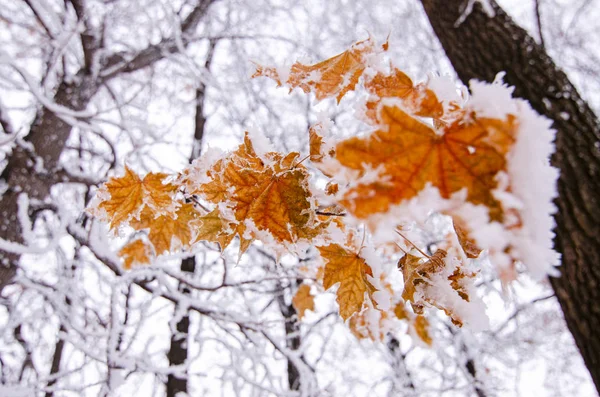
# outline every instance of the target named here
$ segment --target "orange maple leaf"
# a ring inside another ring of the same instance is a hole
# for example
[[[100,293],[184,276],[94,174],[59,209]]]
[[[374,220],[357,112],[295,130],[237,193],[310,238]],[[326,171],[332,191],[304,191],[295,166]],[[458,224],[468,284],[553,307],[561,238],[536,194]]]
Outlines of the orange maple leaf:
[[[305,65],[297,62],[292,65],[287,81],[283,81],[276,68],[258,66],[256,73],[251,77],[265,76],[276,80],[279,86],[286,84],[292,89],[298,87],[307,93],[314,92],[318,100],[330,97],[336,97],[338,103],[345,94],[354,89],[365,69],[365,56],[375,51],[375,46],[371,38],[355,43],[346,51],[333,57],[313,65]],[[385,51],[387,47],[382,47]]]
[[[324,247],[317,247],[321,255],[326,262],[323,284],[324,288],[328,289],[338,282],[340,283],[337,293],[337,299],[340,309],[340,314],[344,320],[361,310],[364,300],[364,296],[365,292],[372,294],[375,290],[371,283],[368,281],[367,276],[372,276],[372,271],[364,259],[358,253],[352,252],[337,244],[332,244]]]
[[[154,247],[157,255],[161,254],[172,249],[173,238],[177,239],[183,247],[189,246],[193,240],[194,234],[193,224],[196,223],[200,215],[191,203],[185,203],[172,214],[163,214],[159,215],[153,211],[150,207],[145,207],[138,219],[132,219],[130,223],[135,230],[149,229],[148,238]]]
[[[314,311],[315,304],[314,303],[314,296],[310,292],[310,286],[306,284],[301,284],[297,291],[295,295],[292,300],[293,306],[298,314],[298,318],[302,319],[304,315],[306,310]]]
[[[293,152],[284,157],[277,153],[267,153],[264,160],[257,156],[247,133],[243,143],[236,151],[226,158],[220,160],[207,171],[211,181],[200,185],[190,193],[202,195],[206,200],[215,204],[226,202],[233,211],[236,219],[231,221],[232,236],[239,235],[242,241],[242,253],[251,241],[246,234],[249,220],[260,231],[268,231],[277,242],[294,242],[301,238],[314,237],[324,226],[311,215],[312,198],[308,184],[309,173],[298,161],[299,153]],[[225,244],[228,240],[223,238],[221,242]],[[216,238],[224,235],[218,233]]]
[[[453,193],[463,189],[467,189],[467,200],[475,204],[485,204],[490,210],[490,219],[498,220],[502,219],[502,210],[499,202],[493,197],[492,190],[498,185],[495,176],[506,168],[506,156],[514,141],[516,126],[514,117],[509,116],[506,121],[484,118],[474,118],[470,120],[458,120],[438,131],[412,117],[397,107],[383,106],[380,115],[386,128],[379,129],[366,138],[351,138],[341,142],[336,147],[336,158],[343,166],[364,172],[370,169],[382,169],[382,178],[376,181],[359,184],[346,192],[341,203],[359,218],[365,218],[374,213],[385,212],[393,205],[415,196],[429,183],[438,188],[442,197],[447,198]]]
[[[138,239],[134,241],[127,244],[120,250],[118,254],[124,261],[124,268],[129,269],[135,264],[146,264],[150,263],[152,252],[152,250],[150,246],[146,244],[142,239]]]
[[[150,173],[145,176],[143,180],[134,172],[125,165],[125,172],[124,176],[111,178],[105,183],[104,188],[110,194],[110,199],[103,201],[99,204],[99,208],[106,210],[110,220],[110,226],[113,230],[123,223],[128,221],[132,216],[136,216],[143,207],[149,206],[155,209],[162,210],[168,209],[173,205],[174,199],[174,195],[177,189],[176,185],[169,183],[164,183],[165,178],[169,175],[161,173]]]
[[[386,74],[379,72],[364,83],[365,89],[380,98],[377,100],[371,100],[366,103],[367,114],[373,121],[378,121],[377,112],[377,107],[381,99],[392,97],[402,99],[405,107],[413,112],[416,116],[439,118],[443,115],[443,107],[432,90],[428,89],[422,84],[414,85],[411,79],[399,69],[394,68],[391,74]]]

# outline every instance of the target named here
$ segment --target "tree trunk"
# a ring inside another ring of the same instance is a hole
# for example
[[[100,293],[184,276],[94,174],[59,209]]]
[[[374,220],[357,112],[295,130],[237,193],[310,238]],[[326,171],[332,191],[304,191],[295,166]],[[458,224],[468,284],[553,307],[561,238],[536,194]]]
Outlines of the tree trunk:
[[[285,337],[286,347],[291,351],[296,351],[300,348],[302,341],[300,330],[300,324],[298,319],[298,315],[292,303],[286,303],[284,295],[286,289],[289,289],[290,291],[295,293],[300,280],[292,281],[286,288],[280,284],[280,288],[278,292],[277,299],[278,305],[284,320]],[[289,390],[294,391],[300,390],[302,383],[301,373],[292,360],[288,358],[287,361],[287,377]]]
[[[560,169],[561,173],[558,183],[555,248],[562,254],[561,276],[550,280],[564,313],[564,317],[596,386],[600,391],[600,339],[597,334],[600,326],[600,195],[600,125],[596,116],[563,72],[558,68],[540,45],[511,19],[495,2],[491,1],[495,14],[488,16],[480,4],[476,2],[470,15],[459,24],[462,8],[467,2],[463,0],[422,0],[422,4],[434,30],[461,80],[466,83],[471,79],[492,81],[498,72],[506,72],[504,81],[515,87],[515,95],[528,100],[536,111],[553,120],[557,131],[556,150],[551,163]]]
[[[170,348],[167,357],[169,361],[169,367],[185,364],[188,356],[188,337],[190,322],[189,313],[186,313],[177,324],[171,337]],[[174,397],[179,393],[188,393],[187,382],[187,376],[179,376],[175,374],[169,374],[166,385],[167,397]],[[195,256],[182,259],[181,266],[181,272],[194,273],[196,266]],[[184,286],[180,286],[181,292],[185,294],[190,294],[190,289]]]
[[[180,319],[176,326],[176,329],[171,338],[170,347],[167,357],[171,366],[184,364],[188,356],[188,348],[187,343],[190,321],[189,312]],[[206,87],[204,83],[200,82],[199,86],[196,90],[195,122],[194,135],[191,154],[189,159],[190,163],[201,155],[201,151],[205,132],[206,120],[205,110],[206,92]],[[188,393],[187,376],[179,377],[174,374],[169,374],[166,387],[167,393],[167,397],[175,397],[179,392]],[[180,270],[192,274],[196,271],[196,258],[193,256],[182,260]],[[204,65],[204,70],[209,71],[212,61],[216,44],[216,41],[211,41],[209,47]],[[183,294],[189,295],[192,291],[181,283],[179,287]]]
[[[0,179],[6,183],[7,189],[0,197],[0,238],[10,242],[23,243],[21,226],[17,218],[18,198],[21,193],[26,193],[29,198],[42,200],[47,197],[53,185],[60,181],[55,174],[59,165],[60,157],[71,132],[71,126],[49,108],[43,107],[38,113],[23,144],[16,145],[10,155],[6,166],[0,175]],[[71,110],[80,111],[85,109],[103,84],[118,76],[149,67],[162,59],[168,54],[179,50],[174,38],[166,38],[156,45],[151,45],[135,54],[114,53],[105,55],[100,62],[102,68],[98,75],[91,75],[87,61],[95,56],[93,52],[100,50],[100,42],[91,42],[91,37],[100,37],[101,33],[88,31],[91,27],[87,25],[90,19],[82,2],[72,1],[78,18],[87,27],[82,36],[85,63],[74,76],[64,76],[57,88],[52,102]],[[182,42],[185,47],[189,42],[189,35],[193,33],[214,0],[199,0],[181,24]],[[20,255],[0,250],[0,293],[7,284],[11,283],[17,268]],[[6,114],[0,111],[0,125],[8,134],[12,130]]]

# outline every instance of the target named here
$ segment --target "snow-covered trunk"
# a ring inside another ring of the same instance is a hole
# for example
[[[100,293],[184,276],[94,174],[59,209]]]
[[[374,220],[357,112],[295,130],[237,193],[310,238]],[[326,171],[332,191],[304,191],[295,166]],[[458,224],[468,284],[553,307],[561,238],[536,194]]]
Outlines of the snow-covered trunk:
[[[177,323],[176,328],[173,332],[170,343],[170,348],[167,354],[170,367],[177,366],[184,366],[188,355],[188,337],[190,322],[190,317],[188,312]],[[170,373],[167,380],[166,387],[167,397],[175,397],[179,393],[188,393],[187,380],[187,370],[185,375]],[[182,260],[180,268],[182,272],[194,273],[196,266],[196,258],[193,256]],[[188,287],[180,285],[180,291],[184,294],[190,295],[191,291]]]
[[[61,180],[57,175],[59,159],[65,144],[71,132],[72,126],[52,110],[44,107],[38,113],[24,142],[15,147],[0,177],[7,185],[7,191],[0,197],[0,214],[2,221],[0,228],[0,238],[9,242],[23,243],[21,225],[17,218],[18,208],[18,197],[23,193],[27,194],[29,198],[43,200],[49,193],[52,186]],[[72,82],[63,81],[58,87],[53,102],[66,108],[78,111],[84,110],[99,88],[99,83],[96,78],[81,71]],[[0,250],[0,291],[5,285],[10,283],[15,273],[19,255]]]
[[[181,318],[177,324],[171,338],[169,351],[167,355],[170,366],[184,365],[188,356],[188,339],[190,320],[189,312]],[[203,82],[199,82],[199,85],[196,90],[194,136],[192,144],[192,149],[189,160],[190,162],[201,156],[202,150],[203,138],[205,134],[206,118],[205,114],[206,86]],[[174,397],[179,393],[188,393],[187,380],[187,376],[182,377],[172,373],[168,375],[166,387],[167,393],[167,397]],[[192,274],[196,271],[196,257],[192,256],[181,260],[180,271]],[[213,58],[216,41],[211,41],[203,67],[208,73]],[[182,293],[188,295],[192,292],[190,288],[180,284],[179,288]]]
[[[294,293],[300,283],[293,280],[288,286],[281,285],[277,296],[277,300],[284,322],[286,347],[292,352],[297,351],[300,347],[302,341],[300,331],[300,324],[298,320],[297,312],[291,303],[288,304],[285,299],[286,289]],[[301,375],[299,369],[292,360],[288,358],[287,361],[287,372],[288,386],[290,390],[301,390]]]
[[[492,0],[481,2],[467,2],[474,7],[467,16],[461,8],[466,2],[462,0],[421,0],[433,28],[461,80],[466,83],[472,79],[493,81],[498,72],[505,72],[504,81],[515,87],[514,94],[528,100],[536,111],[552,120],[557,131],[556,152],[551,162],[561,171],[558,187],[555,248],[562,254],[561,276],[550,280],[564,313],[565,319],[595,383],[600,391],[600,340],[595,332],[600,326],[600,235],[597,230],[600,219],[600,175],[600,123],[591,108],[581,97],[566,75],[555,64],[540,45],[523,29],[519,26]]]

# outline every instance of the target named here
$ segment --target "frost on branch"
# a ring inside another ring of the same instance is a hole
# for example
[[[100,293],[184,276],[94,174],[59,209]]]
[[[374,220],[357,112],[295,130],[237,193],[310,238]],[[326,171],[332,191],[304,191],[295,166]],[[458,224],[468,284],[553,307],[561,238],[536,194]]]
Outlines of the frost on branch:
[[[323,116],[309,131],[309,147],[300,152],[277,153],[262,139],[247,133],[240,147],[230,154],[202,157],[176,176],[151,173],[142,178],[126,167],[124,176],[112,178],[101,188],[90,211],[110,223],[111,229],[130,227],[142,233],[120,251],[125,267],[149,262],[157,255],[189,248],[200,241],[216,242],[225,250],[237,236],[242,254],[256,240],[279,253],[296,251],[307,243],[315,247],[315,262],[298,270],[298,276],[313,280],[300,286],[292,302],[301,319],[306,310],[316,311],[313,293],[335,290],[340,315],[356,336],[380,340],[388,333],[403,327],[427,346],[435,341],[433,310],[441,310],[455,325],[483,329],[488,325],[484,305],[474,283],[488,257],[504,284],[516,279],[520,262],[537,278],[552,272],[559,258],[552,248],[552,217],[557,171],[549,165],[553,135],[549,122],[536,114],[526,102],[512,98],[512,90],[499,81],[492,84],[472,82],[470,98],[467,90],[440,76],[418,84],[384,58],[388,43],[379,47],[369,38],[334,57],[314,65],[294,64],[289,70],[260,66],[253,77],[266,76],[291,89],[298,88],[322,101],[333,97],[339,103],[349,91],[359,91],[353,98],[357,119],[373,127],[364,135],[339,140],[329,133],[332,122]],[[320,171],[328,182],[323,192],[314,191],[310,171]]]

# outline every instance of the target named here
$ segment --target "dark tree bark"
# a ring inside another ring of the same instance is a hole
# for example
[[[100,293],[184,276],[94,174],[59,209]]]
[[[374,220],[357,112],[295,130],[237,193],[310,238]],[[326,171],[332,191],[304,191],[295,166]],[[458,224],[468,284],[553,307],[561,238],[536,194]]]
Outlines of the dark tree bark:
[[[293,352],[300,348],[302,341],[300,331],[300,324],[298,319],[298,315],[292,303],[288,303],[285,301],[284,292],[287,289],[295,293],[300,282],[293,279],[289,286],[280,285],[280,289],[277,296],[277,301],[284,320],[284,326],[286,338],[286,347]],[[295,391],[300,390],[302,380],[301,375],[299,370],[292,360],[287,359],[287,374],[289,390]]]
[[[55,375],[59,372],[61,364],[65,343],[65,341],[63,338],[59,337],[55,346],[55,350],[53,355],[51,367],[50,372],[50,376]],[[56,377],[48,382],[47,387],[49,390],[53,387],[57,380]],[[46,392],[45,397],[54,397],[54,392],[50,390]],[[60,327],[60,332],[66,332],[66,330],[62,324]]]
[[[190,321],[189,314],[185,314],[177,323],[176,328],[171,337],[170,348],[167,357],[169,361],[169,365],[173,366],[185,364],[188,354],[187,346]],[[179,393],[187,393],[187,376],[179,376],[176,374],[169,374],[166,385],[167,397],[174,397]],[[190,257],[182,260],[181,267],[181,271],[190,273],[194,273],[196,266],[195,257]],[[188,295],[190,292],[189,288],[180,285],[181,292]]]
[[[187,343],[190,321],[189,313],[182,317],[180,321],[176,324],[176,329],[171,338],[170,347],[167,357],[171,366],[184,364],[188,356]],[[196,91],[195,121],[194,136],[191,154],[189,160],[190,162],[200,156],[205,131],[206,119],[205,111],[206,87],[201,81]],[[175,397],[179,392],[188,393],[187,382],[187,376],[181,377],[174,374],[169,374],[166,385],[167,397]],[[180,267],[181,271],[193,274],[196,269],[196,258],[193,256],[188,258],[183,259]],[[211,41],[204,65],[205,70],[209,70],[213,58],[216,42]],[[192,290],[180,283],[180,289],[183,294],[190,294]]]
[[[466,83],[472,79],[492,81],[498,72],[506,71],[505,81],[515,87],[515,95],[528,100],[536,111],[553,120],[557,131],[556,150],[551,163],[560,169],[561,173],[558,183],[555,248],[562,254],[561,276],[550,280],[563,311],[566,321],[596,386],[600,391],[600,226],[600,125],[597,117],[569,80],[543,49],[525,30],[521,28],[492,0],[495,16],[488,16],[477,2],[472,12],[462,23],[457,24],[466,0],[422,0],[422,4],[434,30],[461,80]]]
[[[51,109],[43,107],[38,113],[25,140],[26,144],[15,146],[0,177],[6,184],[8,188],[0,198],[0,238],[12,242],[23,243],[21,226],[17,219],[18,197],[21,193],[26,193],[30,198],[43,200],[49,193],[53,185],[61,181],[64,176],[57,173],[61,154],[70,135],[72,126]],[[169,54],[178,51],[174,38],[167,38],[155,45],[151,45],[137,53],[132,54],[118,53],[103,55],[100,72],[96,75],[90,72],[89,64],[95,56],[100,56],[99,51],[102,45],[100,32],[95,32],[89,24],[90,18],[86,15],[85,0],[72,0],[71,3],[79,20],[86,26],[81,35],[81,42],[84,55],[84,63],[75,76],[64,76],[55,93],[53,102],[70,110],[81,111],[86,108],[103,84],[120,75],[149,67]],[[184,45],[188,44],[190,37],[214,0],[199,0],[188,16],[181,23],[182,40]],[[0,294],[5,285],[11,282],[16,272],[20,255],[0,250]],[[0,124],[7,134],[11,132],[10,124],[5,115],[0,111]]]

